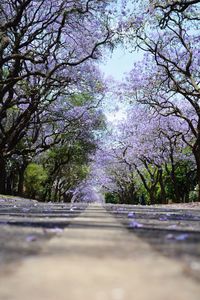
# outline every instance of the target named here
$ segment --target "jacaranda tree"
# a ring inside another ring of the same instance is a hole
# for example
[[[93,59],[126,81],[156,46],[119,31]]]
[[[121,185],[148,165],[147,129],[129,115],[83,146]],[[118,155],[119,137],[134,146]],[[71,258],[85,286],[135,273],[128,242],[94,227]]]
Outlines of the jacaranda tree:
[[[24,146],[22,141],[29,131],[29,143],[33,144],[37,141],[46,111],[54,104],[55,113],[61,108],[55,104],[71,93],[82,91],[83,86],[87,79],[89,73],[90,78],[95,78],[92,74],[91,61],[101,56],[101,47],[105,44],[109,43],[112,33],[109,27],[110,11],[108,7],[109,1],[104,0],[96,1],[85,0],[75,1],[60,0],[56,1],[52,0],[2,0],[0,4],[0,193],[5,193],[7,188],[7,177],[8,161],[13,155],[17,155]]]

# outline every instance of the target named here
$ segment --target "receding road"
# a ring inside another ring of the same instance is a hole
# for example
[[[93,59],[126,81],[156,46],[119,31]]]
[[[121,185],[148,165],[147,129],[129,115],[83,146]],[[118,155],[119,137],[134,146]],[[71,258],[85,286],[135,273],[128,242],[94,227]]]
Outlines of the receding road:
[[[13,202],[0,201],[0,241],[1,245],[0,254],[0,300],[81,300],[85,299],[92,300],[167,300],[172,299],[179,300],[200,300],[200,213],[198,209],[190,210],[133,206],[113,206],[87,205],[47,204],[40,204],[36,202],[19,201]]]

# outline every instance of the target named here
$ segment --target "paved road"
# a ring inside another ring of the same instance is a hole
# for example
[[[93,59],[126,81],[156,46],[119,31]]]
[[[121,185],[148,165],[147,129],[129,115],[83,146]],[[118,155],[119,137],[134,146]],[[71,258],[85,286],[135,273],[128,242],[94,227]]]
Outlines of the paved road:
[[[1,203],[0,218],[1,229],[0,240],[1,244],[0,261],[0,300],[77,300],[81,299],[102,300],[125,300],[129,299],[142,300],[167,300],[171,299],[182,300],[199,300],[200,288],[198,277],[200,237],[199,211],[188,211],[120,206],[106,206],[106,209],[101,206],[90,205],[87,209],[84,205],[69,206],[61,204],[57,205],[27,204],[14,204]],[[182,254],[177,261],[177,251]],[[155,233],[157,237],[157,243],[155,243]],[[171,252],[166,249],[176,249]]]

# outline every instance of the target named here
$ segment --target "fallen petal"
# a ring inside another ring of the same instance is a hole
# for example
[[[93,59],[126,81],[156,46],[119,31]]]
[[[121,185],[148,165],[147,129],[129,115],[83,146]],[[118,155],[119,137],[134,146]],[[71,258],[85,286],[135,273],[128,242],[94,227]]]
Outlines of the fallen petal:
[[[176,239],[175,238],[173,234],[172,234],[168,234],[164,237],[168,240]]]
[[[178,241],[182,241],[187,239],[189,235],[187,234],[181,234],[175,237],[177,238],[174,238]]]
[[[169,226],[167,227],[173,229],[174,229],[178,226],[174,224]]]
[[[128,218],[133,218],[135,214],[133,213],[135,212],[129,212],[128,214]]]
[[[158,219],[161,221],[167,221],[169,219],[165,216],[163,216]]]
[[[144,226],[144,225],[135,221],[133,221],[129,223],[129,227],[132,228],[140,228]]]
[[[22,208],[23,213],[24,212],[27,212],[31,210],[28,208]]]
[[[26,241],[28,242],[32,242],[37,240],[37,237],[34,235],[30,235],[26,237]]]
[[[63,229],[61,228],[55,227],[57,228],[53,228],[47,230],[50,232],[55,233],[62,233],[63,231]]]

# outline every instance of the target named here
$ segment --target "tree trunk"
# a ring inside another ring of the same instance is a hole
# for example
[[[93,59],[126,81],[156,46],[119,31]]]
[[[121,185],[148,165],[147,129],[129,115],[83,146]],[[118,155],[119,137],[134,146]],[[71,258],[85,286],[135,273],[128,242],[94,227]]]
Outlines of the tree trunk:
[[[27,166],[22,166],[19,170],[19,177],[18,186],[18,190],[17,192],[19,196],[23,196],[24,192],[24,174],[26,167]]]
[[[6,194],[6,163],[4,158],[0,157],[0,194]]]
[[[193,149],[193,153],[195,157],[197,169],[197,176],[198,192],[198,197],[197,201],[200,201],[200,149],[199,149],[200,147],[196,147]]]
[[[59,184],[59,180],[57,180],[56,183],[54,195],[54,199],[53,202],[57,202],[58,198],[58,194]]]
[[[161,191],[161,202],[162,204],[166,204],[167,202],[166,198],[166,194],[163,180],[163,172],[161,168],[159,171],[159,183]]]
[[[181,202],[180,195],[177,183],[175,168],[174,162],[172,160],[171,164],[172,168],[171,173],[171,179],[173,184],[175,197],[175,201],[178,203],[180,203]]]
[[[13,195],[13,182],[12,178],[13,178],[11,173],[8,177],[7,175],[6,184],[6,193],[9,195]]]
[[[149,192],[148,190],[149,194],[150,204],[154,205],[155,203],[155,198],[154,193],[155,195],[154,190],[150,189],[149,188]]]

